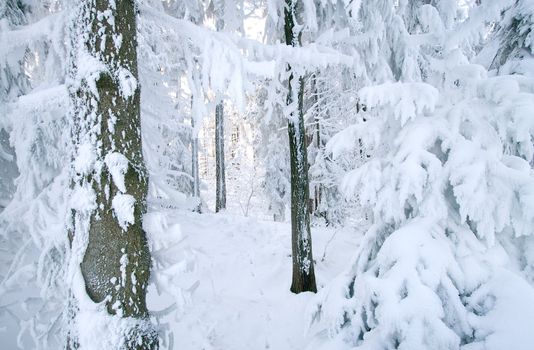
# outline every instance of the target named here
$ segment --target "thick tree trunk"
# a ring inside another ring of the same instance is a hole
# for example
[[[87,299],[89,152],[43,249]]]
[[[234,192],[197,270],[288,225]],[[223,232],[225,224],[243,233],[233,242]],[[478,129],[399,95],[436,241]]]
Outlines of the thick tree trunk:
[[[138,86],[136,19],[135,2],[130,0],[85,0],[81,9],[79,26],[90,26],[81,30],[85,44],[80,50],[93,57],[89,63],[78,58],[78,64],[95,65],[96,60],[102,64],[98,77],[85,76],[73,97],[77,129],[74,133],[78,143],[91,142],[97,159],[93,171],[78,178],[79,184],[90,184],[96,195],[96,208],[91,214],[88,231],[87,245],[81,264],[81,270],[88,296],[96,303],[104,303],[109,315],[139,319],[134,327],[124,331],[125,347],[129,349],[154,349],[158,347],[157,336],[150,324],[146,303],[146,292],[150,271],[151,261],[145,233],[142,228],[142,216],[145,211],[148,180],[142,153],[140,121],[140,90]],[[73,67],[79,71],[88,67]],[[128,212],[133,207],[133,218]],[[79,234],[75,228],[74,235]],[[93,87],[90,79],[94,79]]]
[[[317,291],[315,278],[309,215],[308,209],[309,195],[308,167],[305,129],[303,115],[304,82],[302,77],[295,78],[290,67],[287,68],[290,73],[288,84],[287,106],[293,105],[294,95],[292,84],[296,83],[297,110],[292,111],[288,118],[288,129],[290,149],[291,175],[291,213],[292,235],[292,252],[293,270],[291,292],[296,293],[308,291],[315,292]],[[287,45],[300,46],[300,33],[295,33],[296,11],[296,0],[286,0],[285,17],[285,36]]]
[[[226,208],[226,195],[225,172],[224,138],[224,115],[223,102],[221,101],[216,105],[215,120],[215,144],[216,166],[216,206],[215,211],[218,212],[221,210]]]

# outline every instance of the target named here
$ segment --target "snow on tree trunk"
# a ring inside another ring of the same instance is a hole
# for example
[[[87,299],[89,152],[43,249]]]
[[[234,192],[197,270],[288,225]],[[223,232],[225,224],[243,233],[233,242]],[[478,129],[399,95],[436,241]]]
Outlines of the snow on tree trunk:
[[[216,165],[216,212],[226,208],[226,188],[225,177],[224,134],[224,114],[223,105],[222,101],[216,105],[215,120],[216,125],[215,130],[215,143]]]
[[[145,211],[148,180],[142,153],[140,122],[140,90],[138,86],[136,19],[136,7],[134,2],[123,0],[112,1],[89,0],[81,2],[71,43],[76,48],[72,65],[70,88],[74,126],[73,134],[77,150],[73,165],[73,201],[74,219],[71,239],[74,258],[82,256],[80,264],[86,296],[74,280],[72,287],[79,310],[76,316],[77,329],[72,332],[74,348],[78,343],[83,348],[94,346],[98,343],[106,348],[154,349],[158,346],[156,333],[150,323],[146,303],[146,290],[149,278],[151,261],[145,232],[142,227],[142,217]],[[95,320],[87,324],[87,316],[96,310],[110,315],[101,317],[109,324],[104,328]],[[105,310],[97,308],[98,304],[105,306]],[[86,300],[88,296],[94,304]]]
[[[315,278],[310,227],[310,221],[308,209],[309,195],[308,169],[306,139],[303,112],[304,83],[303,77],[294,75],[292,69],[288,65],[289,79],[288,84],[287,107],[292,108],[288,118],[288,128],[290,151],[291,175],[291,209],[293,273],[291,291],[297,293],[308,291],[315,292],[317,291]],[[285,22],[285,37],[287,45],[300,46],[300,34],[297,30],[296,21],[296,0],[287,0],[284,12]],[[294,90],[291,85],[296,82]]]

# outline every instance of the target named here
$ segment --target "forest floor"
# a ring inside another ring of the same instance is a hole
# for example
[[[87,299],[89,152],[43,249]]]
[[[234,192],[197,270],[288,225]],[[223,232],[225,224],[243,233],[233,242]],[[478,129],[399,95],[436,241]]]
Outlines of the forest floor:
[[[306,311],[313,293],[292,294],[289,290],[291,281],[291,251],[290,224],[258,220],[225,213],[213,214],[199,214],[177,210],[166,210],[150,214],[148,224],[156,262],[154,282],[149,291],[149,308],[160,312],[162,326],[172,330],[172,337],[168,334],[162,347],[186,350],[254,350],[267,349],[282,350],[303,350],[309,342],[311,336],[306,333],[307,317]],[[354,256],[360,236],[355,229],[341,228],[312,227],[313,251],[316,264],[316,276],[319,289],[343,270]]]

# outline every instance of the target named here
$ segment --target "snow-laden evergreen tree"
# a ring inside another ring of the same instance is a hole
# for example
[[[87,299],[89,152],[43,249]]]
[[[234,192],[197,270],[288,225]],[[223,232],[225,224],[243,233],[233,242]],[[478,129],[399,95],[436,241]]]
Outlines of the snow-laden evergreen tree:
[[[305,118],[309,142],[308,147],[310,170],[310,178],[311,194],[310,210],[315,216],[323,218],[327,224],[339,225],[345,221],[347,211],[351,205],[344,199],[338,188],[341,175],[347,170],[341,161],[333,162],[332,156],[325,147],[327,143],[333,135],[350,124],[357,115],[358,109],[355,88],[359,82],[357,63],[340,67],[330,67],[317,70],[307,78],[307,109]],[[350,21],[350,13],[357,4],[351,4],[347,6],[336,1],[326,2],[320,1],[306,2],[307,7],[313,6],[311,10],[307,10],[307,25],[308,29],[304,36],[306,40],[331,46],[340,52],[349,55],[357,55],[354,51],[353,45],[346,40],[349,34],[355,30]],[[350,161],[351,166],[358,155],[352,155]]]
[[[356,91],[360,82],[354,77],[354,71],[350,68],[344,67],[343,69],[335,68],[324,69],[317,72],[312,78],[310,88],[312,92],[311,105],[307,112],[307,117],[308,124],[313,123],[311,138],[311,143],[308,147],[310,166],[310,185],[313,185],[314,215],[324,219],[328,225],[341,225],[346,223],[347,218],[356,216],[354,212],[354,204],[346,199],[339,187],[343,176],[357,164],[364,163],[369,155],[363,147],[363,143],[359,143],[353,151],[338,155],[334,155],[326,146],[334,135],[353,123],[361,116]],[[360,217],[365,217],[363,213]]]
[[[261,180],[261,186],[264,194],[267,199],[268,213],[272,216],[273,220],[282,222],[286,220],[286,210],[290,201],[290,184],[289,155],[286,151],[289,147],[287,137],[287,133],[285,129],[286,121],[278,117],[283,114],[280,106],[283,104],[283,99],[276,93],[276,88],[272,82],[263,82],[258,84],[257,91],[248,110],[250,117],[254,124],[255,135],[254,140],[254,153],[259,167],[264,168],[264,176]],[[275,100],[279,101],[273,105],[269,105],[269,101]]]
[[[25,347],[38,348],[59,346],[62,340],[60,332],[66,292],[62,287],[68,246],[68,242],[64,228],[66,209],[65,201],[68,184],[68,174],[64,167],[69,156],[69,136],[66,115],[68,100],[65,85],[65,48],[62,39],[66,20],[61,11],[62,5],[59,1],[9,1],[0,3],[0,97],[2,146],[10,159],[4,169],[9,175],[1,179],[3,186],[16,176],[4,210],[0,214],[0,236],[3,262],[0,271],[2,281],[0,287],[1,299],[12,301],[0,307],[7,326],[20,333],[16,343],[4,344],[8,347]],[[29,305],[25,311],[20,311],[20,305]],[[5,143],[5,134],[9,134],[9,144]]]
[[[175,31],[169,30],[165,23],[154,21],[150,14],[158,15],[177,16],[182,13],[172,11],[171,2],[166,3],[170,9],[157,2],[154,6],[141,5],[143,15],[139,19],[139,56],[140,84],[151,88],[141,90],[141,107],[145,160],[149,172],[155,175],[150,180],[150,201],[160,203],[172,198],[175,207],[192,209],[198,207],[199,197],[194,195],[194,184],[192,180],[192,155],[188,147],[196,135],[190,122],[193,109],[191,94],[184,91],[188,86],[190,78],[193,73],[194,57],[194,50],[187,41],[181,41]]]
[[[262,188],[267,201],[268,211],[275,221],[285,221],[290,201],[290,175],[287,133],[285,129],[287,122],[278,116],[283,115],[284,97],[279,93],[284,89],[277,79],[261,81],[257,83],[255,93],[249,108],[249,113],[255,125],[254,153],[258,161],[258,165],[263,167],[265,175],[262,180]]]
[[[0,66],[0,71],[2,75],[1,84],[0,97],[4,102],[11,98],[17,97],[25,92],[29,89],[29,79],[24,69],[24,56],[28,51],[24,48],[20,48],[15,52],[4,46],[2,50],[2,66]],[[9,0],[0,5],[0,13],[1,25],[0,30],[3,32],[21,28],[23,24],[27,24],[27,17],[29,8],[18,1],[13,0]],[[11,55],[8,61],[6,55]]]
[[[534,5],[531,1],[525,0],[517,0],[504,12],[502,21],[500,21],[498,31],[496,34],[499,45],[496,53],[491,64],[491,69],[498,69],[499,73],[514,74],[523,74],[532,77],[534,69]]]
[[[371,159],[345,176],[343,185],[347,194],[355,197],[372,212],[373,225],[366,233],[353,261],[343,273],[320,293],[312,316],[319,332],[313,349],[327,348],[334,343],[353,349],[499,349],[509,347],[528,349],[534,340],[529,331],[534,308],[517,300],[534,300],[534,289],[529,282],[531,263],[526,245],[530,245],[534,217],[531,209],[534,178],[531,166],[533,129],[528,110],[532,110],[534,98],[532,83],[522,75],[490,77],[483,67],[469,62],[465,39],[473,22],[456,14],[460,12],[457,2],[417,3],[388,1],[362,1],[357,19],[363,23],[359,36],[368,46],[362,51],[369,85],[357,92],[361,103],[366,106],[366,122],[358,122],[335,136],[327,147],[339,154],[354,149],[361,137],[374,152]],[[513,342],[502,344],[503,338]]]
[[[3,109],[6,103],[24,93],[28,90],[29,80],[24,71],[24,57],[26,50],[21,47],[15,57],[6,57],[15,54],[4,49],[1,53],[3,57],[0,61],[0,113],[6,116],[7,112]],[[5,208],[11,199],[15,189],[13,181],[18,175],[14,151],[10,146],[9,141],[9,135],[6,130],[7,126],[0,121],[0,211]],[[9,0],[0,5],[0,33],[6,32],[24,24],[26,20],[24,11],[28,9],[23,4],[17,1]]]
[[[169,144],[175,144],[180,152],[167,157],[169,165],[173,164],[174,175],[180,178],[179,186],[170,186],[177,188],[172,197],[176,201],[182,194],[191,195],[193,199],[190,204],[180,200],[181,206],[189,207],[198,212],[202,212],[202,202],[200,196],[201,182],[199,168],[199,144],[198,135],[202,122],[204,111],[202,107],[204,96],[201,90],[200,76],[197,53],[192,46],[180,40],[176,34],[171,35],[166,25],[156,26],[147,39],[145,49],[151,53],[147,58],[149,63],[153,61],[153,55],[158,57],[157,64],[151,68],[155,71],[161,71],[164,64],[164,75],[176,79],[177,84],[171,87],[168,83],[164,85],[175,97],[169,106],[176,107],[178,115],[174,118],[168,118],[168,112],[154,114],[167,121],[164,127],[169,137],[159,148],[166,149]],[[206,9],[204,7],[205,3],[200,1],[169,1],[161,3],[159,10],[175,18],[188,20],[199,26],[203,26]],[[159,195],[165,197],[169,190],[171,173],[166,181],[159,185]],[[191,152],[190,170],[186,164],[189,157],[186,156],[188,143],[190,144]],[[162,77],[156,75],[152,84],[162,85],[156,81]],[[184,115],[190,122],[189,129],[184,123]],[[185,86],[179,82],[181,78],[186,78]],[[160,36],[168,36],[166,41],[160,40]],[[152,96],[146,100],[161,100]],[[176,135],[176,129],[186,131]],[[159,43],[155,48],[153,42]],[[159,96],[165,95],[159,92]]]

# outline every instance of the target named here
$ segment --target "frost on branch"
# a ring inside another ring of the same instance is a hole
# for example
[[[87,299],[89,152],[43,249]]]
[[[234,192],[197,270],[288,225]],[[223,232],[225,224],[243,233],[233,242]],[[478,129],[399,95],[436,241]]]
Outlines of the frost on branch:
[[[433,113],[438,97],[438,92],[433,86],[423,83],[388,83],[377,86],[367,87],[360,90],[359,94],[363,104],[370,108],[386,105],[392,106],[395,119],[400,119],[402,127],[408,120],[414,119],[418,114],[429,113]]]

